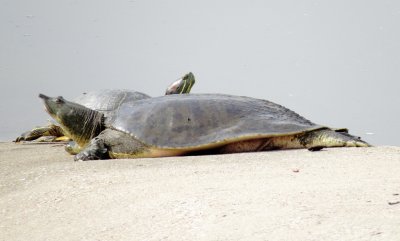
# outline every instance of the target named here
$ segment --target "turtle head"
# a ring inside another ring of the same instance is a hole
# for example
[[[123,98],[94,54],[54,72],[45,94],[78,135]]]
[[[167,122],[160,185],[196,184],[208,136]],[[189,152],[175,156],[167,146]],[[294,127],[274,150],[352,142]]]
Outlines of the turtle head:
[[[185,94],[190,93],[192,87],[195,83],[195,78],[193,74],[194,73],[189,72],[189,73],[185,75],[171,84],[167,89],[165,94],[167,95],[176,94]]]
[[[74,140],[82,147],[86,145],[92,138],[100,133],[103,127],[103,114],[99,112],[73,102],[67,101],[62,96],[54,97],[49,97],[40,93],[39,97],[44,101],[45,108],[52,118],[58,122],[61,126],[65,134],[70,137]]]

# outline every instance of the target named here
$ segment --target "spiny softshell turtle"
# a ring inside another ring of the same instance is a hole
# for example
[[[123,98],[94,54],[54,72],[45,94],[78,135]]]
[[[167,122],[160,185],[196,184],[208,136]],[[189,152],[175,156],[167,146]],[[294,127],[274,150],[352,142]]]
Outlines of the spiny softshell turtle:
[[[137,100],[151,98],[149,95],[137,91],[114,89],[108,89],[104,90],[101,90],[86,92],[74,99],[75,102],[88,108],[102,112],[106,116],[117,108],[121,102],[132,102]],[[16,138],[15,142],[36,140],[41,137],[40,141],[58,141],[71,140],[65,136],[63,129],[57,125],[51,124],[46,126],[33,128],[32,130],[23,133],[18,137]],[[190,93],[192,87],[195,83],[195,76],[190,72],[182,77],[170,84],[166,90],[165,95],[182,94]],[[73,145],[68,145],[67,150],[72,153],[76,151],[72,149]]]
[[[100,112],[92,110],[59,97],[52,98],[41,94],[40,98],[44,101],[47,111],[78,144],[85,149],[75,156],[75,160],[90,160],[97,159],[120,158],[159,157],[167,156],[186,155],[193,153],[229,153],[299,148],[318,149],[325,147],[367,147],[369,144],[345,132],[338,132],[327,127],[315,124],[292,111],[282,106],[269,101],[247,97],[218,94],[195,94],[179,96],[172,95],[121,103],[117,111],[106,117]]]

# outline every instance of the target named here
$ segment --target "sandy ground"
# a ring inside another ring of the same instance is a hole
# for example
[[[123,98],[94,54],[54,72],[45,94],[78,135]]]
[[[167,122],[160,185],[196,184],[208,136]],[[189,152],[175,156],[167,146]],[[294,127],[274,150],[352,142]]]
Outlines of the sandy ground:
[[[8,143],[0,143],[0,240],[319,240],[400,240],[400,147],[347,148],[329,149],[318,152],[303,150],[281,151],[227,155],[82,162],[74,162],[72,156],[65,153],[61,145],[32,145]]]

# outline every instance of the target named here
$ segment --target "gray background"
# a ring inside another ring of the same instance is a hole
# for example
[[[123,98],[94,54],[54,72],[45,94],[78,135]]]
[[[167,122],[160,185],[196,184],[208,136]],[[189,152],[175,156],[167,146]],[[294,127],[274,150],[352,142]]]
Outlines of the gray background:
[[[118,1],[38,0],[0,0],[0,77],[1,85],[0,108],[0,140],[10,140],[22,132],[36,125],[43,125],[49,117],[43,110],[43,106],[37,95],[41,93],[53,96],[62,95],[66,98],[73,98],[83,91],[108,88],[124,88],[142,91],[153,96],[162,95],[167,85],[188,71],[193,71],[198,81],[192,92],[216,92],[243,95],[267,99],[284,105],[317,123],[337,127],[348,127],[353,134],[359,135],[373,144],[384,145],[400,145],[399,109],[400,45],[400,2],[387,0],[283,1],[209,1],[171,0],[167,1],[135,0]]]

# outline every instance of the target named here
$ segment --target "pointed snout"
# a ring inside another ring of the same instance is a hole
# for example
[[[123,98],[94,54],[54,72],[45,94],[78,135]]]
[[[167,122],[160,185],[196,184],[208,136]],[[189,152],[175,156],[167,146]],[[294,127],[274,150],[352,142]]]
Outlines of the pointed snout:
[[[42,100],[47,100],[51,97],[49,97],[43,94],[39,94],[39,98],[44,99]]]
[[[39,98],[41,98],[43,100],[46,112],[47,112],[51,115],[54,115],[52,114],[56,113],[56,104],[54,100],[54,98],[47,96],[43,94],[39,94]]]

